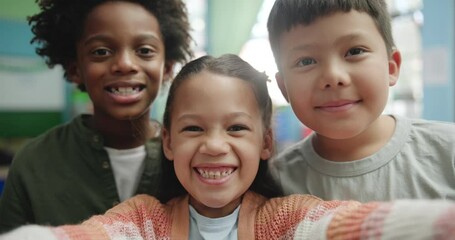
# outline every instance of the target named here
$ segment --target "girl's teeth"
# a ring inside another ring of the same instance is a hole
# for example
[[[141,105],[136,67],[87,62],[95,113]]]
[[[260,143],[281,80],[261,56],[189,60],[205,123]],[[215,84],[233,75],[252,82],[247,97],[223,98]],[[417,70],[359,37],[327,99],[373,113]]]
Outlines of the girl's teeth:
[[[200,174],[203,178],[212,179],[219,179],[227,176],[231,174],[235,170],[231,169],[228,169],[220,171],[220,170],[215,171],[211,171],[202,169],[197,169]]]

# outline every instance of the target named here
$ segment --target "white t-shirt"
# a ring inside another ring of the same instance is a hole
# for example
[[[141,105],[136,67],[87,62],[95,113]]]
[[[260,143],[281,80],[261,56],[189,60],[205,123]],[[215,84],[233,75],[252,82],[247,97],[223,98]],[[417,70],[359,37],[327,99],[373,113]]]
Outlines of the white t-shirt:
[[[123,201],[133,196],[138,186],[139,181],[144,169],[144,162],[146,155],[145,146],[143,145],[136,148],[130,149],[122,149],[122,150],[106,147],[105,148],[109,156],[120,200]]]
[[[190,211],[190,235],[189,239],[193,240],[196,239],[213,240],[211,239],[224,240],[234,240],[238,239],[237,231],[238,229],[238,217],[239,213],[240,205],[229,215],[224,217],[218,218],[209,218],[204,216],[200,214],[190,205],[189,207]]]

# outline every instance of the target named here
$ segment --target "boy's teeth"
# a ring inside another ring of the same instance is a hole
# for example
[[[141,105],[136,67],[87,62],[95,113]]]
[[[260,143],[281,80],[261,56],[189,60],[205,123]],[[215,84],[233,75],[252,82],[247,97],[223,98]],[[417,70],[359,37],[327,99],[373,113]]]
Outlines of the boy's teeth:
[[[215,170],[197,169],[197,170],[203,178],[212,179],[219,179],[227,176],[231,174],[235,170],[233,169]]]
[[[115,94],[125,96],[134,94],[138,92],[139,90],[139,88],[137,87],[120,87],[116,88],[111,88],[111,92]]]

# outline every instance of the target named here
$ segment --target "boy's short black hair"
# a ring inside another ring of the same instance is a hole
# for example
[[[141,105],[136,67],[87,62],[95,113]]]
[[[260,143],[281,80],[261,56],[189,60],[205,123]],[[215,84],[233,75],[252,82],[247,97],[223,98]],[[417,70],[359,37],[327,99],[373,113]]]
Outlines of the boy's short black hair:
[[[270,45],[275,58],[278,68],[280,68],[278,51],[280,38],[284,32],[288,31],[293,27],[301,24],[306,25],[310,24],[320,17],[326,16],[338,12],[348,12],[352,10],[367,13],[374,21],[385,43],[389,56],[395,46],[392,34],[391,25],[391,18],[385,0],[276,0],[269,15],[267,25]]]
[[[103,3],[111,1],[122,1],[120,0],[36,0],[40,8],[40,12],[28,18],[34,36],[30,42],[39,44],[36,50],[37,54],[43,57],[46,61],[47,65],[51,68],[56,65],[61,65],[65,72],[65,77],[68,77],[67,68],[70,63],[76,60],[77,54],[76,46],[84,31],[84,22],[88,14],[97,6]],[[191,44],[190,27],[185,4],[180,0],[123,0],[129,2],[136,3],[142,6],[155,16],[158,20],[165,47],[165,61],[170,63],[174,62],[185,63],[192,55]]]

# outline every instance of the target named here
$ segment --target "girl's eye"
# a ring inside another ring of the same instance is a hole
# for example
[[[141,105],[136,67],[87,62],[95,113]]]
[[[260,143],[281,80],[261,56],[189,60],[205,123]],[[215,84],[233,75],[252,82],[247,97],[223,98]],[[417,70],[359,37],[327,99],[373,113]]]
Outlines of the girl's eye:
[[[240,125],[234,125],[230,127],[229,126],[228,131],[235,131],[233,132],[238,131],[247,130],[248,128],[244,126]]]
[[[93,55],[98,56],[106,56],[110,54],[110,51],[108,49],[104,48],[100,48],[98,49],[97,49],[93,51],[92,52]]]
[[[189,126],[185,127],[181,130],[184,131],[189,131],[191,132],[202,131],[202,128],[201,128],[197,126]]]
[[[311,58],[302,58],[304,59],[300,59],[298,62],[298,65],[301,66],[307,66],[313,64],[317,63],[316,62],[315,59]]]
[[[365,50],[360,48],[353,48],[349,50],[346,54],[346,56],[352,56],[361,54],[365,52]]]

